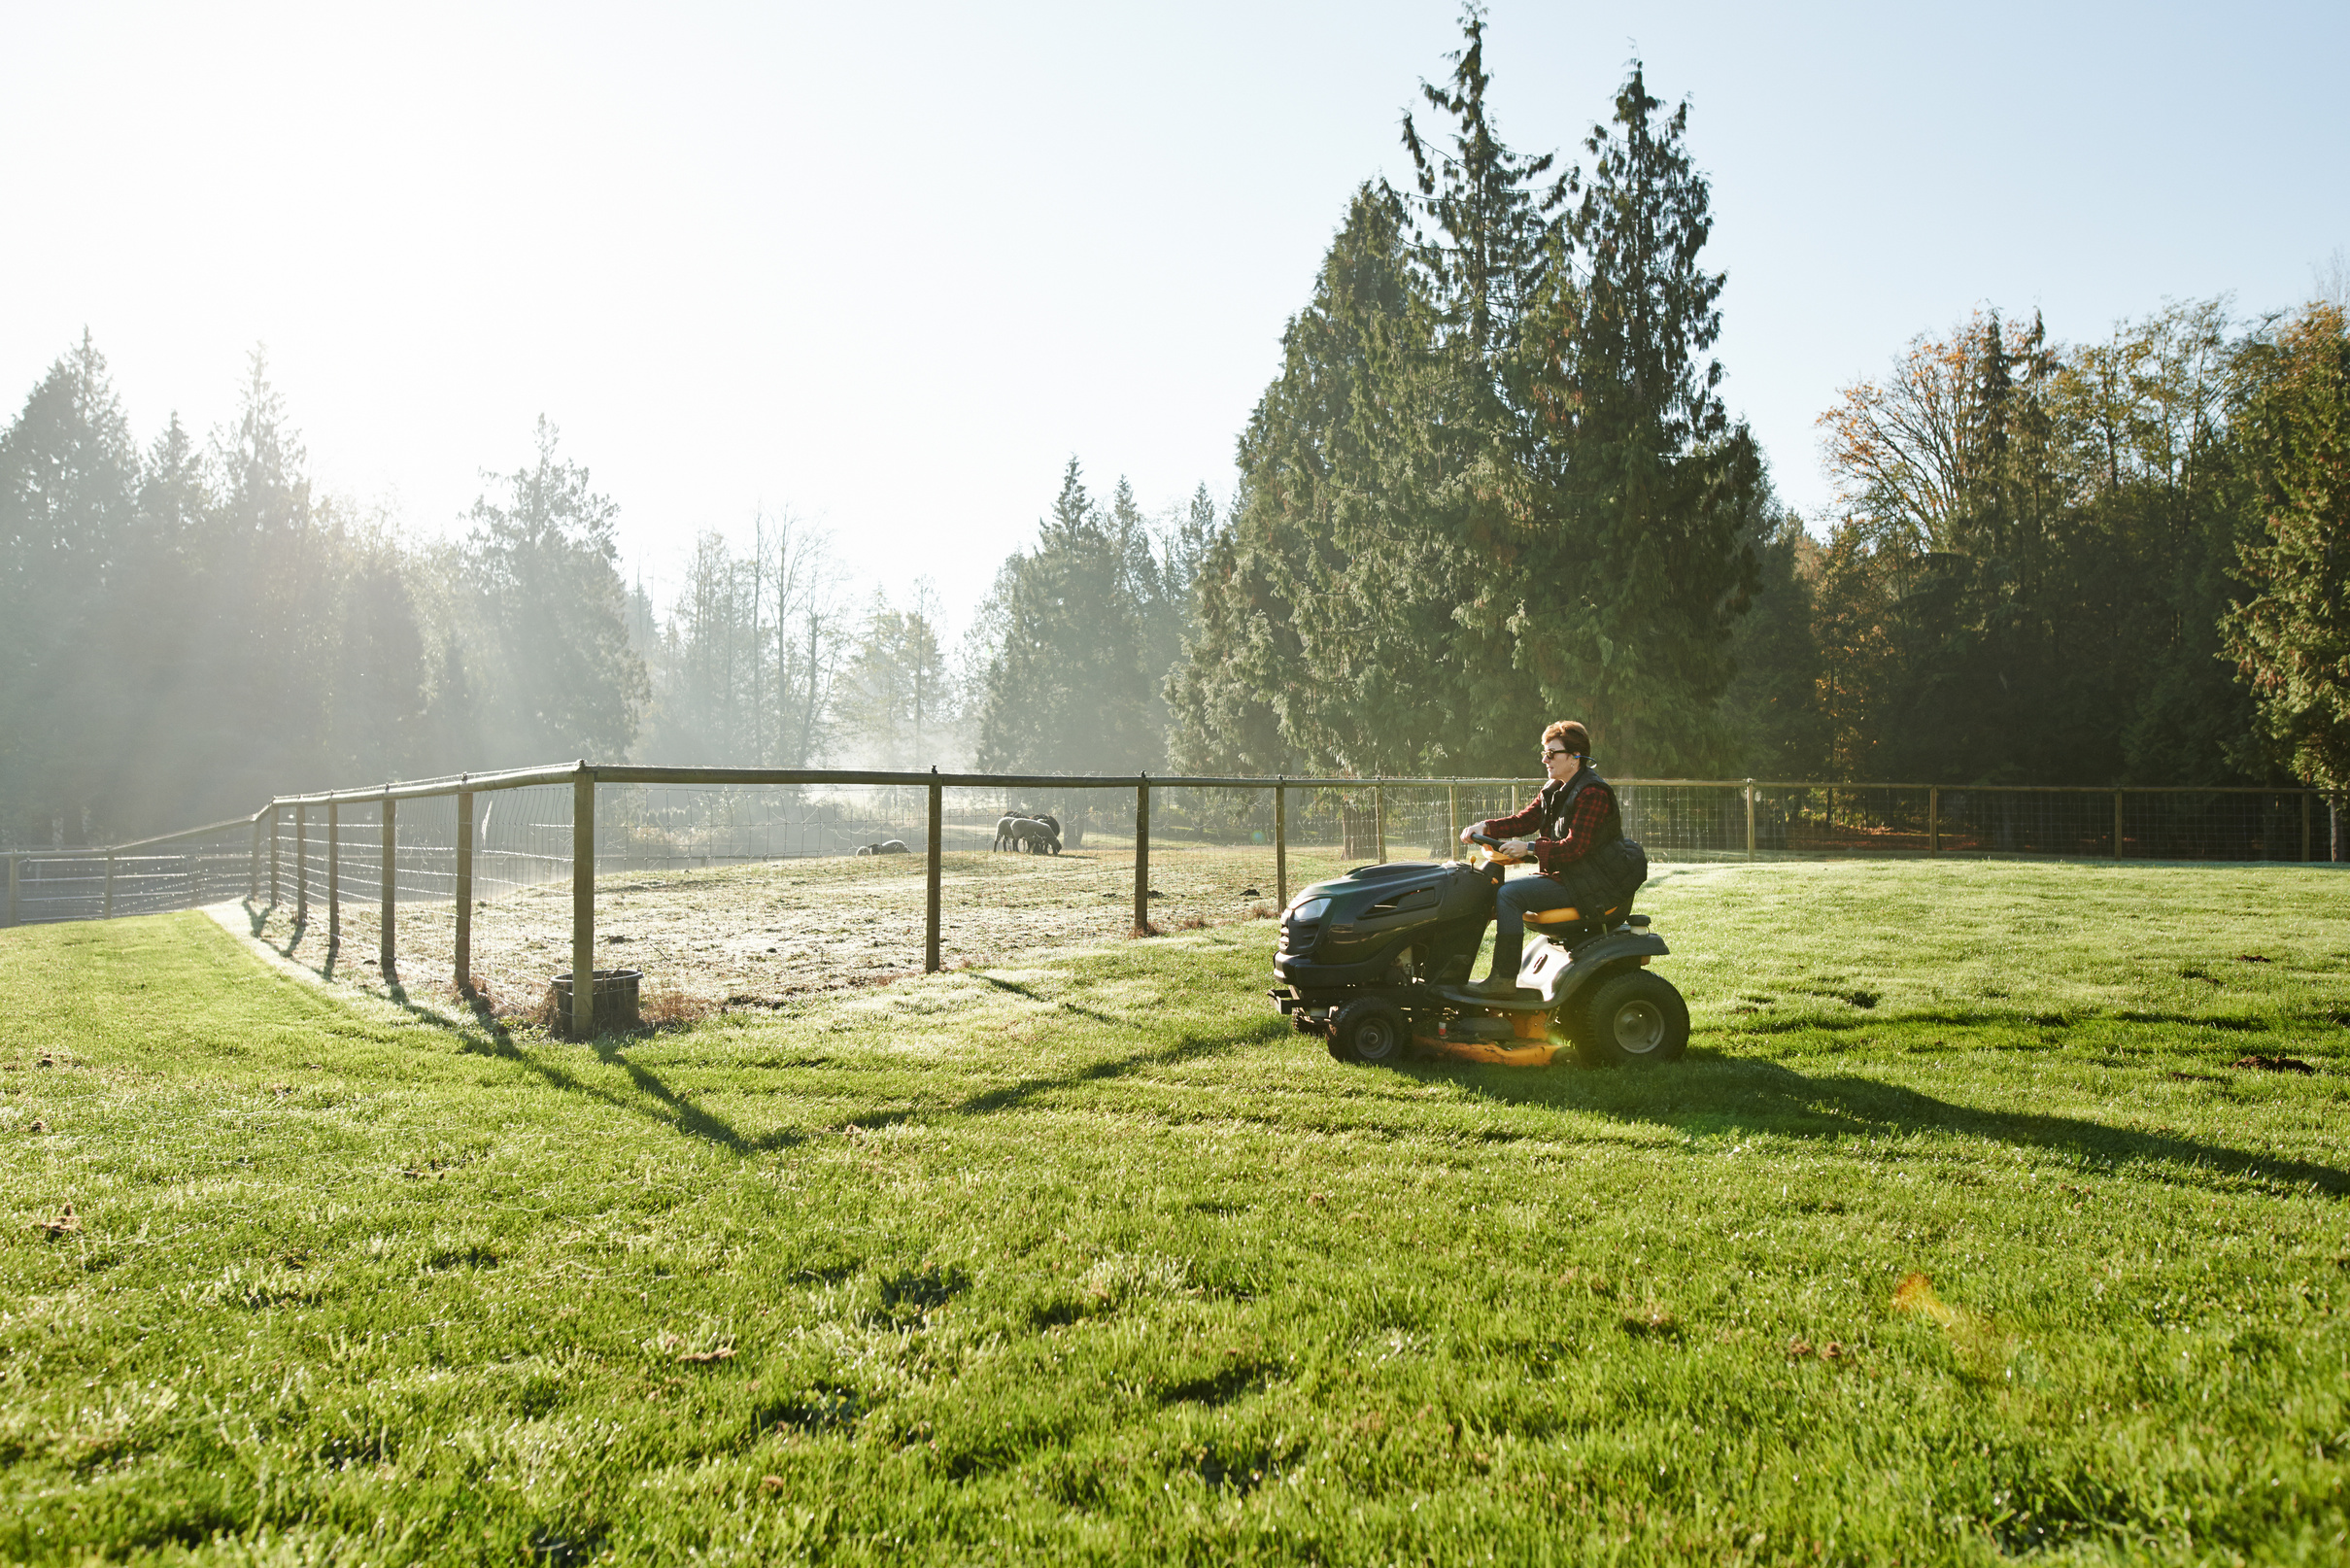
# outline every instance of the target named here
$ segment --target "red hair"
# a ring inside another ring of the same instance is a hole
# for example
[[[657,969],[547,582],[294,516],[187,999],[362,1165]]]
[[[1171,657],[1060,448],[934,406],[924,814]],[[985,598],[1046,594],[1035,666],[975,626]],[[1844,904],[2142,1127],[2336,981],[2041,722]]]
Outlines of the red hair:
[[[1543,733],[1542,741],[1546,752],[1554,740],[1560,742],[1579,756],[1589,756],[1590,740],[1586,728],[1578,721],[1562,720],[1551,723]]]

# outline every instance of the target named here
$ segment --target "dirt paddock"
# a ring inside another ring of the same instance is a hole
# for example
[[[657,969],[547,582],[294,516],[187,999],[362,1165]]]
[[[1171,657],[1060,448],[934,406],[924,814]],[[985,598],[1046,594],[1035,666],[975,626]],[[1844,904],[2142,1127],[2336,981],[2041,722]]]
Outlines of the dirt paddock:
[[[920,855],[783,860],[716,868],[600,875],[596,892],[596,967],[642,970],[649,1010],[773,1007],[796,996],[868,985],[923,970],[926,868]],[[1133,932],[1132,848],[1120,844],[1049,856],[952,851],[941,856],[941,961],[949,968],[1001,965],[1043,953],[1128,939]],[[570,887],[558,881],[478,903],[473,920],[473,978],[502,1013],[529,1013],[539,1008],[552,975],[570,970]],[[1266,846],[1154,847],[1150,869],[1152,926],[1164,932],[1272,916],[1277,910],[1273,856]],[[374,988],[378,984],[379,912],[373,901],[345,900],[335,939],[321,900],[301,919],[290,903],[250,911],[255,937],[306,970]],[[451,904],[420,902],[397,905],[396,976],[403,989],[445,989],[454,982],[455,920]],[[1291,890],[1345,869],[1336,846],[1306,846],[1288,853]]]

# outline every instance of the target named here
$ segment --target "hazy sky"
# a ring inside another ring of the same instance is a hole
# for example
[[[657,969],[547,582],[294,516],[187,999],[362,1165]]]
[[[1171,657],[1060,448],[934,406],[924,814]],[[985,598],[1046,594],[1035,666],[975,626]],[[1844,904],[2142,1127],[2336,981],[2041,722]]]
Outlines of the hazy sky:
[[[1396,123],[1457,40],[1455,4],[1074,6],[121,6],[0,0],[0,392],[12,407],[86,325],[109,359],[143,439],[174,410],[201,429],[229,414],[249,350],[262,343],[322,481],[422,530],[452,528],[490,469],[521,464],[541,411],[622,507],[627,553],[661,580],[701,528],[744,532],[756,505],[823,520],[873,574],[936,576],[957,624],[1047,505],[1072,453],[1103,492],[1123,472],[1152,507],[1231,485],[1233,445],[1356,183],[1407,174]],[[1497,3],[1487,37],[1494,115],[1515,146],[1570,153],[1639,52],[1660,96],[1692,98],[1690,148],[1714,181],[1728,398],[1758,429],[1786,496],[1809,511],[1827,500],[1811,422],[1843,383],[1880,369],[1906,339],[1990,302],[2079,338],[2172,298],[2230,292],[2247,314],[2296,303],[2350,231],[2350,7],[2339,5],[1614,6]]]

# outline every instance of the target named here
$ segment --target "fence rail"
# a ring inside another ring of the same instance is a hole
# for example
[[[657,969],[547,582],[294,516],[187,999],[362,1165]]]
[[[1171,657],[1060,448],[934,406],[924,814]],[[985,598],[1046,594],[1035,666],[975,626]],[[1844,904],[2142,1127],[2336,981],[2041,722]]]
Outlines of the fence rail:
[[[597,876],[850,855],[866,844],[897,842],[922,857],[925,969],[941,968],[941,853],[990,847],[1000,814],[1015,808],[1058,812],[1066,839],[1131,853],[1133,929],[1152,929],[1152,859],[1205,846],[1269,849],[1276,899],[1287,902],[1291,854],[1310,844],[1351,861],[1447,853],[1463,825],[1515,810],[1534,785],[1523,779],[1004,774],[605,766],[579,763],[277,797],[251,816],[106,847],[5,851],[7,925],[189,908],[238,895],[274,910],[290,902],[297,933],[323,905],[329,953],[342,941],[348,891],[372,906],[382,975],[396,976],[401,904],[449,907],[448,958],[460,990],[475,983],[475,913],[496,900],[569,880],[571,973],[595,974]],[[1845,855],[1992,855],[2244,861],[2306,861],[2332,844],[2318,825],[2316,791],[2255,788],[2002,786],[1617,779],[1626,829],[1659,861]],[[572,1032],[593,1030],[596,984],[571,986]]]

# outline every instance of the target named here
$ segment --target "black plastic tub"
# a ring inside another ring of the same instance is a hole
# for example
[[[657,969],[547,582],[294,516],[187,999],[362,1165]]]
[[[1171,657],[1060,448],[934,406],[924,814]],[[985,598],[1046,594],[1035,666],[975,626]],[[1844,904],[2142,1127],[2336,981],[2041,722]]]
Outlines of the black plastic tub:
[[[630,969],[593,971],[594,1026],[596,1030],[636,1028],[641,1022],[639,999],[642,971]],[[573,971],[564,971],[553,977],[552,985],[558,1002],[559,1016],[567,1023],[571,1013]]]

